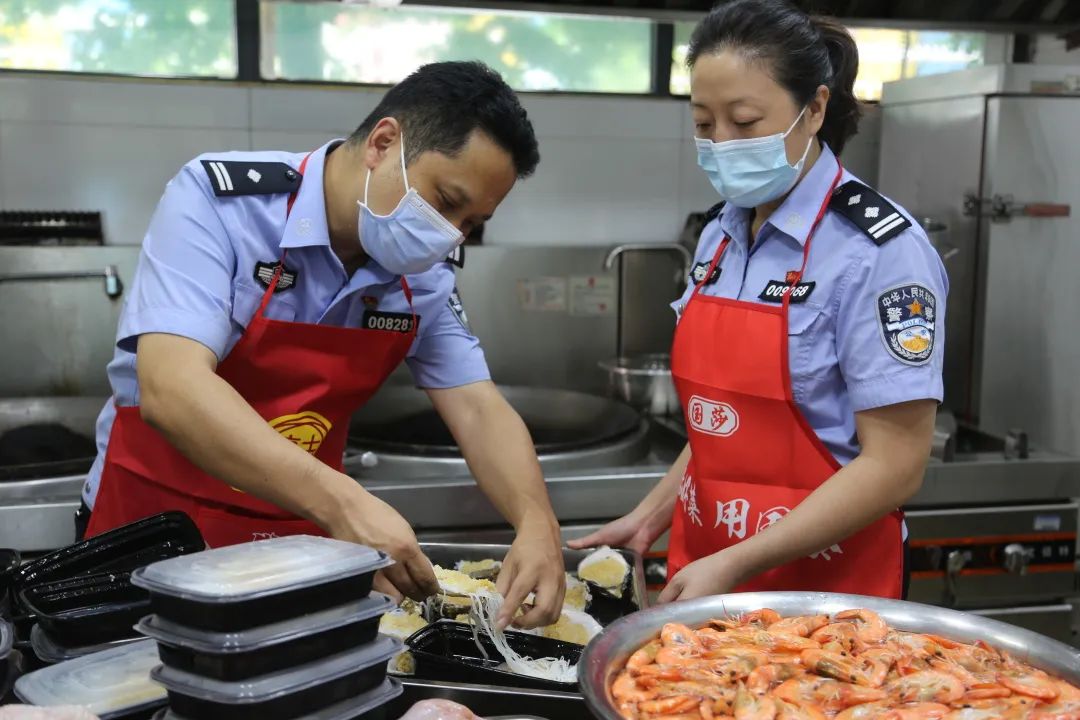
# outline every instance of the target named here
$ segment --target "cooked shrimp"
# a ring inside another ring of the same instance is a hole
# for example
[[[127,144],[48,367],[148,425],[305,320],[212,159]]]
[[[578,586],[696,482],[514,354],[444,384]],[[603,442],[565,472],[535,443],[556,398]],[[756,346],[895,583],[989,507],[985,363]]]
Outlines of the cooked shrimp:
[[[930,670],[918,672],[898,678],[886,687],[888,694],[903,703],[918,702],[928,702],[951,703],[961,698],[964,694],[964,686],[955,676],[943,672]]]
[[[641,702],[638,706],[639,710],[643,712],[661,715],[670,715],[689,711],[689,710],[698,708],[700,702],[696,697],[685,695],[675,695],[657,699]]]
[[[633,702],[638,703],[654,699],[658,693],[654,690],[639,687],[635,679],[628,674],[624,672],[617,677],[612,686],[612,695],[617,701],[624,702]]]
[[[936,703],[916,703],[893,709],[881,716],[881,720],[938,720],[944,717],[951,711],[947,705]]]
[[[676,623],[669,623],[664,625],[661,631],[660,638],[661,642],[664,647],[677,647],[682,646],[701,647],[701,642],[693,630],[684,625]]]
[[[779,698],[796,704],[817,705],[827,712],[835,712],[854,705],[886,699],[886,694],[882,689],[864,687],[835,680],[806,675],[785,681],[772,693]]]
[[[887,703],[879,702],[871,702],[853,706],[841,712],[835,716],[835,720],[869,720],[879,718],[889,711],[889,707]]]
[[[1046,701],[1051,701],[1057,698],[1060,692],[1055,681],[1043,672],[1032,668],[1018,669],[1005,670],[998,675],[998,682],[1002,685],[1016,693]]]
[[[828,615],[812,615],[810,616],[800,616],[785,618],[778,621],[769,626],[768,629],[773,632],[778,632],[798,635],[802,637],[808,637],[819,629],[827,625],[830,621]]]
[[[885,640],[889,629],[884,620],[876,613],[867,609],[853,609],[837,613],[833,619],[841,621],[850,621],[855,624],[857,635],[862,642],[868,645],[876,645]]]
[[[875,687],[883,684],[887,670],[882,664],[871,658],[861,656],[857,659],[851,656],[828,652],[821,650],[807,650],[802,653],[801,659],[804,665],[813,672],[823,676],[861,685]]]
[[[740,685],[736,695],[734,706],[734,716],[736,720],[775,720],[778,710],[776,700],[769,696],[760,696],[750,692],[745,686]]]
[[[828,643],[837,643],[846,652],[860,652],[865,649],[866,645],[859,637],[853,624],[844,622],[834,622],[819,629],[811,634],[809,638],[821,645]]]
[[[768,627],[782,620],[781,615],[774,610],[767,608],[752,611],[743,615],[741,618],[742,624],[752,624],[761,625]]]
[[[801,705],[778,699],[777,704],[778,711],[776,716],[776,720],[826,720],[827,716],[821,710],[816,707],[808,705]]]
[[[761,665],[749,674],[746,682],[747,688],[758,694],[763,694],[769,691],[773,686],[798,675],[804,671],[801,666],[789,663]]]
[[[648,665],[655,660],[657,653],[661,646],[659,640],[655,640],[640,648],[631,655],[627,662],[627,667],[631,669],[637,669]]]

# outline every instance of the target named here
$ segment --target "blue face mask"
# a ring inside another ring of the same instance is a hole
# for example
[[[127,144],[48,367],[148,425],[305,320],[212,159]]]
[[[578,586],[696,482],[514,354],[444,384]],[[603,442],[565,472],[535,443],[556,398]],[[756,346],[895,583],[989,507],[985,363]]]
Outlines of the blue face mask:
[[[707,139],[695,138],[699,165],[706,173],[715,189],[726,202],[736,207],[751,208],[781,197],[793,188],[801,173],[812,139],[808,143],[802,156],[794,166],[788,164],[785,139],[805,113],[805,107],[786,132],[758,138],[732,140],[718,143]]]
[[[397,206],[389,215],[381,216],[372,212],[367,203],[371,173],[369,169],[365,183],[364,200],[358,203],[360,209],[359,234],[361,245],[367,255],[386,270],[398,275],[420,273],[428,270],[447,257],[465,238],[460,230],[447,220],[409,185],[406,171],[403,138],[401,144],[401,163],[406,192]]]

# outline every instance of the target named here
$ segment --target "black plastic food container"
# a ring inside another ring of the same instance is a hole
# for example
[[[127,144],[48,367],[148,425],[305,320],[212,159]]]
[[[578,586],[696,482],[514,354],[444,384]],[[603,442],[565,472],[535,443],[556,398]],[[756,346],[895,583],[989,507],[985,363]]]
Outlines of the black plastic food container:
[[[81,646],[98,644],[135,636],[133,625],[149,608],[149,593],[130,584],[130,573],[110,573],[79,577],[63,581],[32,586],[19,592],[19,602],[26,611],[36,617],[38,625],[57,643],[64,646]]]
[[[157,661],[156,647],[152,641],[143,640],[71,660],[23,675],[15,682],[15,695],[26,704],[43,706],[74,705],[84,706],[102,720],[139,720],[150,717],[167,702],[167,696],[163,688],[151,681],[149,674]]]
[[[392,720],[387,713],[389,704],[403,694],[403,687],[399,681],[387,678],[379,687],[320,710],[290,719],[291,720]],[[170,709],[160,711],[153,720],[189,720]],[[398,714],[391,717],[397,718]]]
[[[30,632],[30,647],[37,658],[45,664],[56,664],[117,647],[139,641],[143,638],[136,636],[94,645],[76,646],[65,646],[58,643],[52,638],[39,626],[35,624]]]
[[[524,676],[499,667],[505,660],[484,632],[477,632],[476,637],[483,646],[489,659],[485,658],[476,645],[472,626],[447,620],[441,620],[414,633],[406,642],[416,661],[415,678],[420,679],[512,687],[544,689],[577,692],[577,683],[565,683]],[[504,635],[510,648],[522,656],[533,658],[565,658],[572,666],[579,661],[583,647],[578,645],[507,630]]]
[[[188,516],[181,512],[167,512],[132,523],[45,555],[22,566],[16,573],[15,584],[20,590],[39,584],[49,583],[90,574],[129,572],[137,568],[165,559],[202,550],[205,544],[198,529]]]
[[[151,672],[151,678],[167,688],[170,708],[179,716],[204,720],[290,720],[332,706],[379,687],[386,680],[387,662],[403,648],[402,642],[381,635],[375,643],[286,671],[238,682],[227,682],[200,677],[168,666],[160,666]]]
[[[138,631],[157,640],[161,659],[168,666],[204,677],[228,681],[242,680],[312,662],[356,648],[371,642],[376,638],[381,617],[397,605],[383,594],[374,593],[369,598],[325,611],[246,631],[233,633],[209,633],[192,629],[152,616],[144,618],[137,626]]]
[[[387,555],[364,546],[314,536],[290,536],[219,548],[183,558],[175,558],[134,571],[131,582],[149,591],[152,611],[162,618],[195,629],[220,632],[235,632],[294,619],[299,612],[318,612],[367,597],[371,593],[375,572],[394,563]]]

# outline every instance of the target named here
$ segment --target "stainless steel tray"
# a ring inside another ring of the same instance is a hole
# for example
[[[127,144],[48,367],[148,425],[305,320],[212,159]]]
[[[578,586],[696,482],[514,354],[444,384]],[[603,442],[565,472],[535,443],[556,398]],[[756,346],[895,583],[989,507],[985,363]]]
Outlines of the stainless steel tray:
[[[510,549],[511,545],[497,544],[420,543],[421,549],[434,564],[451,568],[460,560],[475,561],[486,559],[502,560]],[[619,549],[617,550],[630,564],[632,576],[631,585],[631,598],[639,609],[648,608],[648,599],[642,557],[631,550]],[[567,571],[575,572],[578,565],[592,551],[563,548],[563,558]]]
[[[1031,631],[969,613],[903,601],[844,594],[805,592],[761,592],[723,595],[657,607],[624,618],[614,623],[588,645],[578,667],[581,692],[594,715],[605,720],[622,720],[609,695],[610,684],[631,653],[656,635],[665,623],[676,622],[698,627],[713,618],[739,614],[762,608],[772,608],[782,615],[831,614],[850,608],[867,608],[879,613],[893,628],[915,632],[929,632],[962,642],[984,641],[1046,671],[1057,675],[1075,684],[1080,684],[1080,651]]]

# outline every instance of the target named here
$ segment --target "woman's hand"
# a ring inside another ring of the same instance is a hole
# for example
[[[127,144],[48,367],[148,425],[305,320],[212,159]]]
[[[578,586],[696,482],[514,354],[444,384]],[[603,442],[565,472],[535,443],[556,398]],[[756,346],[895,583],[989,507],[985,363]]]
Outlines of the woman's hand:
[[[744,570],[734,553],[723,550],[690,563],[677,573],[658,598],[660,604],[727,593],[744,581]]]

